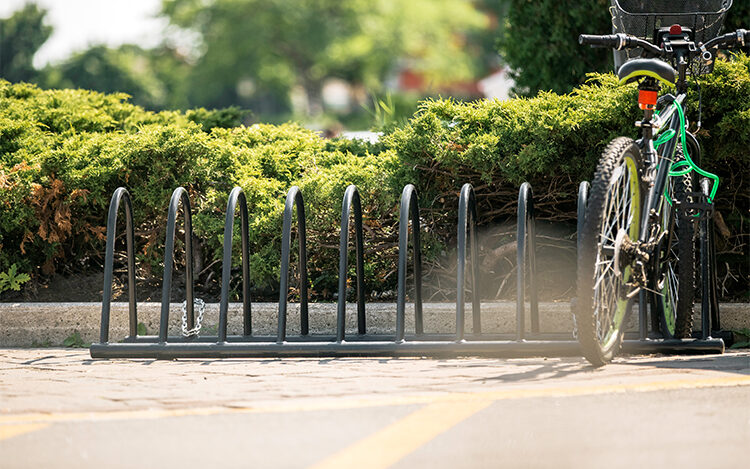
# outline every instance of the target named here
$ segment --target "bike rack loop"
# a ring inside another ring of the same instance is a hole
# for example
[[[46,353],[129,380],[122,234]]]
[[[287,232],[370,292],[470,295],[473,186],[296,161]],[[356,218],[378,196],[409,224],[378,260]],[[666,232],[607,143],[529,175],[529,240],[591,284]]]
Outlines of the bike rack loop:
[[[100,343],[107,343],[109,338],[109,323],[111,311],[111,300],[113,277],[114,255],[114,247],[116,236],[116,224],[121,200],[123,204],[126,220],[126,241],[128,272],[129,318],[129,325],[130,337],[135,337],[137,333],[137,317],[134,242],[134,231],[131,198],[128,191],[124,187],[120,187],[115,190],[111,199],[108,214],[103,287],[103,296],[100,335]]]
[[[708,222],[707,230],[708,256],[707,261],[709,264],[710,276],[710,284],[706,285],[706,288],[711,296],[711,314],[710,318],[712,331],[721,331],[719,305],[717,290],[718,290],[716,271],[716,251],[714,228],[714,221],[712,216]]]
[[[249,238],[248,213],[246,197],[240,187],[234,187],[228,198],[225,222],[223,244],[222,285],[221,290],[218,337],[220,342],[226,342],[227,338],[228,312],[228,307],[232,257],[232,250],[235,214],[238,201],[240,206],[241,226],[242,275],[243,283],[243,327],[245,336],[250,336],[252,332],[251,317],[249,253]]]
[[[419,208],[417,191],[414,185],[408,184],[403,188],[400,206],[399,237],[398,283],[396,325],[396,341],[400,343],[404,342],[405,332],[405,311],[408,235],[409,214],[411,216],[414,271],[414,286],[415,296],[414,300],[415,316],[415,332],[417,336],[423,335],[422,284],[421,254]]]
[[[364,292],[363,232],[361,203],[359,193],[355,185],[349,185],[345,191],[342,206],[340,241],[339,283],[338,294],[337,317],[337,342],[342,342],[345,337],[345,327],[347,282],[348,246],[351,208],[354,207],[356,259],[358,333],[362,335],[366,334],[366,326]]]
[[[539,323],[538,294],[536,286],[536,245],[535,218],[532,187],[528,182],[524,182],[520,187],[518,199],[517,222],[517,340],[523,340],[525,336],[525,288],[527,276],[526,271],[526,256],[528,256],[529,272],[528,278],[531,319],[531,329],[533,333],[538,333],[540,329]]]
[[[194,293],[193,288],[192,229],[191,206],[187,191],[182,187],[177,187],[171,197],[168,214],[165,252],[161,312],[159,335],[159,343],[166,343],[168,330],[174,251],[174,243],[177,213],[180,203],[182,203],[185,220],[186,286],[187,327],[191,330],[194,326]]]
[[[584,226],[586,207],[588,203],[589,192],[590,190],[590,185],[588,181],[584,181],[579,184],[577,203],[577,238],[576,236],[577,244],[577,251],[580,251],[581,235]]]
[[[282,344],[286,339],[286,328],[289,282],[289,277],[291,250],[291,227],[294,207],[296,206],[298,227],[298,235],[299,249],[298,253],[300,270],[300,309],[301,335],[306,337],[309,333],[309,320],[307,266],[306,227],[306,221],[303,196],[298,186],[293,186],[288,192],[286,199],[283,217],[279,304],[279,321],[277,341]]]
[[[478,254],[478,247],[476,239],[476,223],[477,215],[475,194],[472,185],[467,183],[463,185],[460,194],[458,212],[457,267],[456,319],[456,341],[460,342],[464,340],[465,318],[465,308],[464,299],[465,289],[466,235],[468,230],[471,247],[471,259],[472,273],[471,277],[472,295],[472,312],[473,324],[472,333],[481,335],[480,297],[477,285],[477,280],[479,275]]]
[[[699,228],[701,233],[700,252],[702,298],[708,297],[709,301],[702,300],[702,312],[701,321],[703,331],[721,331],[720,316],[717,290],[715,245],[714,234],[714,221],[712,215],[701,220]],[[700,167],[702,155],[701,148],[695,136],[691,132],[686,132],[687,141],[691,158]],[[707,199],[710,192],[710,183],[705,177],[699,180],[700,191]],[[708,272],[708,278],[703,279],[704,264]],[[702,331],[702,339],[706,339],[711,336]],[[711,312],[708,318],[702,314],[707,309]]]
[[[716,270],[715,247],[713,236],[714,227],[712,213],[702,217],[699,223],[700,247],[701,285],[702,290],[701,299],[701,327],[702,331],[701,335],[702,339],[706,340],[711,338],[711,332],[719,328],[719,311],[718,300],[716,292],[717,287],[716,280]],[[707,199],[710,192],[710,181],[706,178],[701,178],[700,183],[701,191]]]

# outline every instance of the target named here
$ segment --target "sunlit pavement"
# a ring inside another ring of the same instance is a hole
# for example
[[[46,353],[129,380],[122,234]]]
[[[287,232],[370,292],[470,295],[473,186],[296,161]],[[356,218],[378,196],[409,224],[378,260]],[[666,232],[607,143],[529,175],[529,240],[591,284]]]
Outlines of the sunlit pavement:
[[[321,359],[285,360],[91,360],[86,349],[0,349],[0,468],[31,467],[292,467],[341,468],[486,467],[707,467],[746,465],[750,443],[750,351],[695,357],[625,357],[604,368],[594,369],[581,359]]]

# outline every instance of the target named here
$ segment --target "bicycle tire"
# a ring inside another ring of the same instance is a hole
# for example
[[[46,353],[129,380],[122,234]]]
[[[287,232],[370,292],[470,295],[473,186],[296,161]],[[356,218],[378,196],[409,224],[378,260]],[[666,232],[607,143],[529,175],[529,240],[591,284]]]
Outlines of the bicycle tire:
[[[693,310],[695,291],[695,244],[694,240],[695,228],[692,220],[680,214],[676,214],[674,210],[669,210],[669,217],[662,217],[663,225],[668,224],[668,218],[675,215],[675,238],[668,254],[659,267],[658,272],[661,277],[657,285],[657,291],[663,293],[657,302],[661,331],[665,338],[686,338],[692,336]],[[688,194],[692,191],[692,178],[690,174],[670,178],[671,197],[673,201],[687,202]],[[683,159],[682,149],[678,146],[676,154],[676,161]]]
[[[582,229],[577,268],[577,305],[575,313],[581,350],[586,359],[595,366],[601,366],[611,361],[619,349],[622,341],[626,319],[632,306],[632,300],[625,299],[625,285],[631,273],[627,266],[619,277],[614,272],[614,250],[615,235],[612,231],[623,229],[633,241],[638,240],[641,212],[641,182],[639,177],[642,165],[641,151],[631,138],[617,137],[607,146],[600,159],[591,187]]]

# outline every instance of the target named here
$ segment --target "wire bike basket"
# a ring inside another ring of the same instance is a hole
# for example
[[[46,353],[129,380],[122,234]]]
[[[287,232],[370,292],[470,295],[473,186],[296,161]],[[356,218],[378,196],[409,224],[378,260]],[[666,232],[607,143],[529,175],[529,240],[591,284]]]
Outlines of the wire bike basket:
[[[660,28],[678,24],[693,31],[695,43],[704,42],[718,36],[728,10],[732,7],[733,0],[611,0],[610,13],[612,17],[613,33],[624,33],[651,42],[655,42],[655,33]],[[615,51],[615,70],[628,60],[641,57],[642,48],[633,49]],[[709,74],[713,68],[713,63],[705,64],[696,56],[689,65],[688,72],[693,75]],[[672,62],[672,66],[676,68],[676,64]]]
[[[533,356],[580,356],[580,349],[572,334],[541,333],[536,282],[536,240],[533,195],[530,184],[524,183],[520,188],[518,200],[517,251],[518,262],[516,324],[516,333],[483,333],[479,298],[476,287],[479,270],[478,247],[476,238],[477,211],[474,190],[469,183],[463,186],[459,196],[455,328],[454,333],[426,333],[423,324],[422,283],[419,204],[416,188],[410,184],[403,189],[400,206],[398,277],[396,319],[392,333],[368,334],[364,296],[362,211],[359,193],[354,185],[347,187],[342,204],[338,297],[336,330],[322,334],[310,334],[307,283],[306,211],[301,191],[296,186],[289,189],[283,214],[280,291],[278,307],[278,329],[275,337],[253,335],[250,296],[248,217],[246,198],[238,186],[231,191],[226,211],[218,335],[200,336],[200,319],[196,325],[191,248],[192,232],[190,200],[184,188],[176,188],[169,204],[159,332],[157,336],[139,335],[136,303],[134,233],[131,199],[126,188],[118,188],[112,196],[108,217],[100,339],[90,347],[91,358],[145,358],[168,359],[182,358],[398,356],[445,357],[468,356],[514,357]],[[649,338],[646,307],[639,308],[640,333],[627,333],[622,349],[632,353],[721,353],[724,349],[723,339],[710,337],[712,321],[718,328],[718,308],[704,301],[702,337],[696,339],[668,340]],[[109,342],[110,313],[117,217],[121,207],[125,211],[129,306],[129,335],[120,343]],[[181,336],[168,336],[176,223],[179,205],[184,208],[186,285],[183,328],[195,332]],[[236,209],[240,211],[242,246],[242,335],[228,335],[229,285]],[[300,297],[300,335],[287,336],[287,311],[293,214],[296,207],[298,225]],[[357,303],[357,334],[346,335],[346,295],[350,221],[354,217]],[[407,256],[410,221],[414,267],[414,331],[406,332],[406,298]],[[464,305],[467,257],[471,260],[471,281],[473,287],[471,333],[466,333]],[[588,196],[588,182],[580,185],[578,197],[578,216],[579,230]],[[530,331],[525,324],[525,291],[530,299]],[[702,264],[710,266],[710,250],[702,243]],[[714,278],[706,276],[703,285],[705,299],[713,287],[706,282]]]

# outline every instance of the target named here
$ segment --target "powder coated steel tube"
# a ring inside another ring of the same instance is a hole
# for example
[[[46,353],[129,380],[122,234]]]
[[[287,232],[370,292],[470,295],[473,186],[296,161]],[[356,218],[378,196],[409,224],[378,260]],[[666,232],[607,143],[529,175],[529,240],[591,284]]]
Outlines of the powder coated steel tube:
[[[249,270],[249,239],[248,214],[246,198],[240,187],[234,187],[228,198],[224,229],[223,248],[222,282],[218,334],[220,343],[226,341],[228,317],[228,306],[231,272],[232,250],[235,214],[236,208],[239,201],[241,222],[243,301],[243,332],[247,336],[251,335],[251,312]]]
[[[116,224],[120,203],[122,200],[126,221],[126,250],[128,270],[129,336],[134,339],[137,335],[137,321],[135,263],[134,246],[134,230],[131,199],[128,191],[123,187],[119,187],[114,192],[109,206],[106,241],[102,309],[100,336],[100,343],[108,343],[114,260],[114,245],[116,237]]]
[[[480,297],[477,284],[479,272],[478,253],[478,247],[476,237],[476,222],[477,216],[475,195],[472,185],[467,183],[462,187],[459,200],[458,217],[457,260],[456,341],[464,341],[465,319],[465,307],[464,303],[465,289],[465,275],[467,232],[469,233],[471,248],[471,254],[472,276],[471,280],[472,290],[472,303],[473,333],[481,334]]]
[[[291,250],[291,235],[293,211],[296,204],[299,248],[298,256],[300,275],[300,309],[301,335],[308,335],[309,331],[307,262],[306,235],[306,223],[304,203],[301,191],[297,186],[293,186],[288,192],[286,199],[283,217],[280,285],[279,300],[279,318],[284,317],[284,328],[280,323],[278,334],[280,342],[286,339],[285,330],[289,291],[289,277]]]
[[[346,305],[348,258],[348,246],[351,208],[353,207],[355,224],[355,230],[357,294],[358,331],[360,335],[366,333],[364,291],[363,231],[362,226],[362,215],[360,197],[356,186],[350,185],[346,189],[342,204],[340,240],[339,283],[338,296],[337,325],[337,339],[340,343],[345,337],[345,325]]]
[[[405,334],[405,308],[408,235],[409,215],[411,219],[413,245],[414,283],[415,333],[420,336],[423,332],[422,303],[422,283],[421,260],[420,227],[418,198],[415,186],[408,184],[403,188],[400,206],[399,235],[398,283],[396,325],[396,341],[403,341]]]
[[[177,211],[182,202],[184,215],[186,279],[187,327],[191,330],[194,326],[194,309],[192,241],[192,229],[191,206],[187,191],[182,187],[178,187],[173,193],[170,202],[168,214],[164,264],[160,326],[160,342],[166,342],[169,323],[169,313],[174,253],[174,240],[176,228]]]

